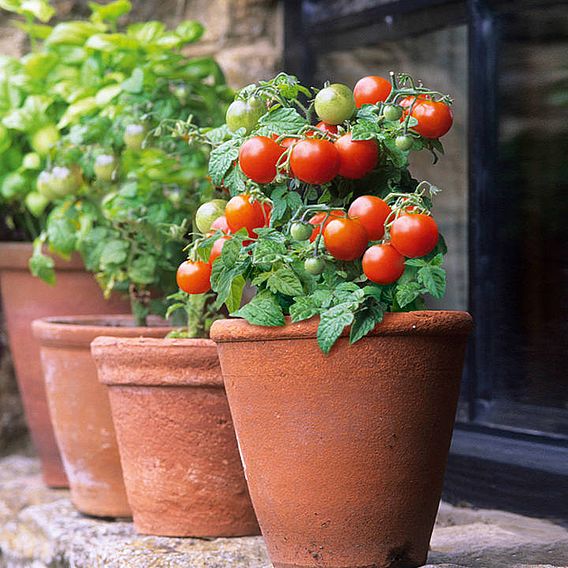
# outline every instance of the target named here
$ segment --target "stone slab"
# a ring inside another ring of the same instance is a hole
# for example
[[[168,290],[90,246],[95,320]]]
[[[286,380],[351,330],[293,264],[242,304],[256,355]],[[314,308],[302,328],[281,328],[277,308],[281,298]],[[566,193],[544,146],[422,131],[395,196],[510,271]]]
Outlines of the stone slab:
[[[66,490],[51,490],[44,487],[39,476],[39,466],[35,459],[22,456],[13,456],[0,460],[0,568],[271,568],[262,538],[212,539],[182,539],[142,536],[137,535],[130,522],[98,520],[81,515],[73,508]],[[568,568],[568,530],[548,521],[528,518],[504,512],[456,507],[443,503],[440,508],[432,540],[428,568]]]

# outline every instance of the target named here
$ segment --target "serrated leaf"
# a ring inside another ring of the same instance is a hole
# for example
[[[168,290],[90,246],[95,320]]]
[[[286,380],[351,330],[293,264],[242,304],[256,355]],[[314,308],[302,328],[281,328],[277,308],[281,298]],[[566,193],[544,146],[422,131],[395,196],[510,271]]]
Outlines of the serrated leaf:
[[[272,292],[279,292],[288,296],[300,296],[303,292],[302,284],[298,277],[290,267],[282,267],[271,274],[267,281],[268,286]]]
[[[411,282],[397,286],[395,295],[398,305],[403,308],[414,301],[422,293],[423,289],[421,284],[415,281]]]
[[[246,283],[245,279],[239,275],[232,280],[229,294],[225,301],[226,306],[230,314],[238,310],[241,304],[243,291]]]
[[[101,267],[104,271],[110,265],[115,265],[120,264],[126,261],[128,253],[128,250],[130,246],[128,242],[116,239],[114,239],[106,243],[101,253]]]
[[[221,259],[224,266],[229,269],[234,267],[239,257],[240,252],[242,247],[240,242],[236,239],[231,239],[226,241],[222,248]]]
[[[352,344],[358,341],[364,337],[374,329],[376,325],[382,321],[385,312],[378,306],[373,306],[371,307],[362,309],[356,312],[350,332],[350,343]]]
[[[250,323],[254,325],[269,326],[283,326],[285,322],[284,315],[281,307],[273,294],[267,291],[263,291],[255,296],[250,302],[232,314],[233,316],[242,317]]]
[[[282,107],[265,114],[259,119],[259,125],[279,134],[288,133],[295,133],[308,123],[306,119],[299,114],[294,108]]]
[[[320,312],[310,297],[303,296],[299,296],[293,300],[296,300],[290,307],[290,315],[293,322],[297,322],[312,318]]]
[[[353,140],[367,140],[375,138],[378,132],[378,127],[376,123],[370,120],[366,119],[360,119],[353,127],[351,132]]]
[[[209,175],[212,181],[216,185],[221,185],[223,182],[223,178],[233,163],[238,157],[238,151],[233,140],[230,140],[213,149],[210,155],[209,164]]]
[[[318,328],[317,335],[318,344],[323,352],[327,354],[341,335],[346,326],[351,325],[354,319],[354,315],[350,305],[340,304],[329,309],[322,314]]]
[[[137,257],[128,268],[128,276],[135,284],[150,284],[155,281],[156,262],[155,258],[147,254]]]
[[[446,271],[438,266],[429,265],[419,269],[417,276],[418,280],[431,295],[438,299],[442,298],[444,296],[446,289]]]
[[[234,167],[223,177],[223,183],[224,187],[228,189],[232,197],[241,193],[245,190],[245,176],[238,167]]]
[[[39,252],[34,252],[34,253],[29,260],[29,268],[32,275],[38,277],[45,282],[51,285],[55,285],[56,278],[53,259]]]
[[[74,225],[69,219],[61,217],[61,218],[53,217],[48,220],[46,231],[49,244],[52,249],[63,256],[68,256],[75,250],[76,242],[76,229]]]

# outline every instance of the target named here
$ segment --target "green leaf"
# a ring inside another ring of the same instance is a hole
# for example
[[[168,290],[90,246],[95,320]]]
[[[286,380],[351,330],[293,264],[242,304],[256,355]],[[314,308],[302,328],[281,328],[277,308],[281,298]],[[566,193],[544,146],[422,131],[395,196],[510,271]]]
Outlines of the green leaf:
[[[241,304],[242,300],[242,295],[244,287],[246,283],[244,277],[239,275],[232,280],[229,294],[225,302],[230,314],[238,310]]]
[[[293,322],[297,322],[312,318],[320,312],[310,297],[303,296],[299,296],[293,299],[296,301],[290,307],[290,315]]]
[[[136,38],[142,45],[148,45],[158,40],[165,33],[166,27],[162,22],[156,21],[150,21],[148,22],[138,23],[130,25],[127,30],[127,35]]]
[[[121,86],[124,91],[134,94],[142,93],[144,84],[144,73],[141,68],[137,67],[133,71],[131,76],[123,82]]]
[[[234,140],[230,140],[213,149],[210,155],[209,164],[209,175],[213,183],[220,186],[223,182],[223,178],[228,170],[237,159],[239,153]]]
[[[286,248],[284,244],[271,240],[260,239],[262,240],[257,241],[254,247],[253,258],[253,264],[270,264],[280,259],[286,252]]]
[[[283,326],[285,322],[284,315],[281,307],[278,303],[275,296],[270,291],[264,291],[259,293],[247,304],[231,315],[237,317],[242,317],[250,323],[254,325],[269,326]]]
[[[298,277],[290,267],[282,267],[271,274],[267,281],[267,285],[273,293],[279,292],[288,296],[300,296],[303,292],[302,284]]]
[[[82,46],[92,36],[102,31],[100,26],[88,22],[78,21],[72,22],[64,22],[56,25],[49,36],[46,40],[46,45],[71,45]]]
[[[360,119],[353,127],[351,132],[353,140],[367,140],[375,138],[379,130],[377,123],[370,120],[364,119]]]
[[[229,191],[231,196],[237,195],[241,193],[245,190],[245,176],[238,167],[233,167],[229,172],[223,179],[223,184]]]
[[[128,277],[136,284],[150,284],[154,282],[156,275],[155,273],[157,264],[155,258],[147,254],[145,254],[136,258],[131,264],[128,269]]]
[[[205,30],[205,29],[201,23],[195,20],[189,20],[179,24],[174,31],[177,36],[179,36],[184,43],[191,43],[195,42],[201,38]]]
[[[55,268],[54,260],[38,251],[35,251],[29,260],[29,268],[32,275],[39,278],[49,284],[54,285],[56,280],[55,271],[54,266]]]
[[[288,133],[295,133],[308,123],[294,108],[282,107],[265,114],[259,119],[259,124],[265,127],[269,130],[279,134]]]
[[[384,311],[379,305],[375,305],[356,312],[350,332],[350,343],[352,344],[358,341],[372,331],[379,322],[383,321]]]
[[[116,0],[104,5],[93,2],[89,2],[89,7],[92,12],[91,20],[97,23],[107,21],[114,22],[124,15],[128,14],[132,8],[132,3],[128,0]]]
[[[101,254],[101,269],[106,270],[111,265],[117,265],[126,261],[130,244],[125,241],[115,239],[107,242],[104,247]]]
[[[25,15],[31,16],[39,20],[43,23],[48,22],[55,14],[55,10],[49,3],[47,0],[23,0],[21,3],[21,12]]]
[[[95,97],[88,97],[78,101],[75,103],[68,106],[67,109],[57,125],[60,130],[82,117],[93,113],[100,108]]]
[[[442,298],[444,296],[446,289],[446,271],[438,266],[427,265],[419,269],[417,277],[419,282],[424,285],[427,291],[433,296],[438,299]]]
[[[403,308],[414,301],[423,292],[423,288],[421,284],[415,281],[414,282],[410,282],[397,286],[396,291],[396,300],[400,307]]]
[[[135,50],[139,48],[140,44],[135,38],[129,37],[123,34],[97,34],[90,37],[86,43],[86,47],[97,51],[110,52],[114,52],[117,50]]]
[[[50,217],[47,224],[46,230],[49,244],[52,249],[64,256],[68,256],[75,250],[76,244],[76,230],[75,226],[68,218],[62,217]]]
[[[226,241],[222,249],[221,259],[223,264],[226,268],[233,268],[238,260],[239,256],[242,246],[238,239],[231,239]]]
[[[318,327],[317,336],[318,343],[322,351],[327,354],[341,335],[346,326],[351,325],[354,319],[354,315],[349,304],[340,304],[325,311],[321,316],[320,322]]]
[[[95,101],[99,107],[103,107],[108,104],[122,92],[122,87],[119,85],[110,85],[105,87],[104,87],[98,91],[95,97]]]

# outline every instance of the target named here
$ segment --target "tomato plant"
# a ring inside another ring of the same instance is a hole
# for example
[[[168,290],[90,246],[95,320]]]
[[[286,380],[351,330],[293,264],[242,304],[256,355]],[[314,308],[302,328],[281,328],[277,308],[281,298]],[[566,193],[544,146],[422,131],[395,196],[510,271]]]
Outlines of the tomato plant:
[[[292,173],[300,180],[306,183],[313,184],[323,184],[329,182],[338,174],[340,163],[339,154],[335,146],[330,141],[322,139],[307,139],[301,141],[294,145],[291,151],[290,164]]]

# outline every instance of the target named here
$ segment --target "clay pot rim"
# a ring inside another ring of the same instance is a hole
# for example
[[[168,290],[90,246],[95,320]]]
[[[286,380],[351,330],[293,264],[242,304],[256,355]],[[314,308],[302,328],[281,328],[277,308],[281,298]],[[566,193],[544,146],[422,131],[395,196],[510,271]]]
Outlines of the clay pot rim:
[[[33,252],[33,244],[30,242],[20,242],[0,241],[0,270],[29,270],[28,262]],[[56,255],[51,253],[44,247],[44,253],[51,257],[54,261],[56,271],[76,271],[85,269],[81,256],[77,253],[73,253],[68,261]]]
[[[108,336],[129,337],[141,336],[163,337],[171,331],[172,327],[160,318],[150,316],[149,321],[150,325],[146,327],[136,326],[132,315],[128,314],[118,315],[107,315],[75,316],[61,316],[36,319],[31,323],[34,336],[44,346],[51,345],[60,347],[67,346],[86,347],[97,337],[104,335]]]
[[[206,338],[128,338],[100,336],[91,343],[91,352],[99,371],[99,381],[110,387],[209,387],[224,388],[221,369],[215,342]]]
[[[383,322],[377,325],[368,336],[445,336],[468,335],[473,326],[472,316],[468,312],[447,310],[425,310],[421,311],[390,313],[386,313]],[[252,325],[240,318],[217,320],[212,326],[210,336],[216,343],[235,342],[268,341],[311,339],[316,339],[319,318],[315,317],[301,322],[293,323],[287,316],[285,325],[280,327],[268,327]],[[349,327],[342,332],[341,338],[349,335]]]

